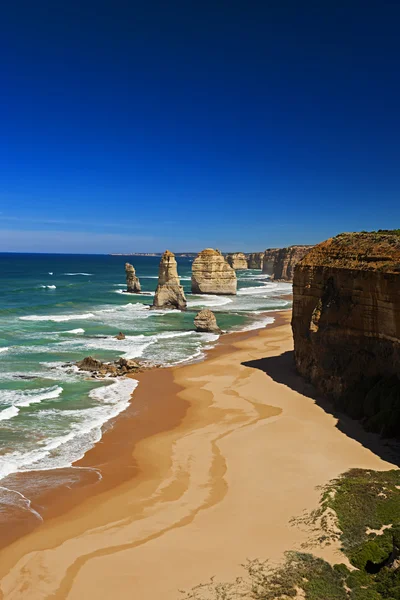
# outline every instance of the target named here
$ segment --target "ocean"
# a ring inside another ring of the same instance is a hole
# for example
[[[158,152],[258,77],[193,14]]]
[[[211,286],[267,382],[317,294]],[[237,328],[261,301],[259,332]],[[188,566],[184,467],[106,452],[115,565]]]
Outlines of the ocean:
[[[94,380],[79,372],[73,363],[89,355],[104,360],[112,360],[119,357],[136,358],[151,365],[173,365],[201,359],[205,350],[217,342],[218,335],[194,332],[193,320],[197,310],[207,306],[216,313],[219,326],[227,332],[265,327],[274,319],[264,311],[281,310],[290,306],[290,302],[280,296],[291,292],[291,284],[273,282],[258,270],[238,271],[238,293],[236,297],[207,295],[197,296],[190,293],[191,258],[177,258],[178,270],[188,301],[187,312],[156,310],[149,310],[157,283],[159,257],[82,255],[0,254],[0,480],[17,472],[40,471],[69,466],[84,455],[101,438],[103,426],[128,406],[130,395],[138,384],[134,379]],[[128,261],[134,265],[142,286],[143,295],[126,294],[124,265]],[[123,341],[115,338],[120,330],[127,336]]]

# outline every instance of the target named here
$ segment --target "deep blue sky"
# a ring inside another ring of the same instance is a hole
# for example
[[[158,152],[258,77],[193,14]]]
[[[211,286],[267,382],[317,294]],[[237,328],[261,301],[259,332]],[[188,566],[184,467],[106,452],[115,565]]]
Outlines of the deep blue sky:
[[[342,231],[400,227],[400,1],[315,0],[240,0],[163,1],[107,0],[14,0],[0,4],[0,251],[119,252],[127,251],[196,250],[213,245],[225,250],[254,250],[297,243],[314,243]]]

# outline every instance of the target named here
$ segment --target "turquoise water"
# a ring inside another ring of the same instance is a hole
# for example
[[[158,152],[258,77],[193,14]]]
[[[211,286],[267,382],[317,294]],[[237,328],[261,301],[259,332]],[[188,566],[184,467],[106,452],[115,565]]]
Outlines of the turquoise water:
[[[193,332],[193,319],[197,310],[207,306],[216,313],[220,327],[228,331],[263,327],[273,321],[262,312],[283,309],[290,304],[279,296],[292,290],[289,284],[271,282],[268,277],[255,270],[238,272],[238,295],[234,297],[190,295],[191,258],[178,259],[178,268],[188,301],[188,312],[149,310],[157,283],[159,257],[131,257],[59,255],[0,254],[0,479],[15,472],[69,466],[98,441],[104,424],[127,407],[131,393],[137,384],[134,380],[126,379],[96,381],[77,371],[73,363],[90,354],[100,359],[111,360],[120,357],[137,358],[150,364],[172,365],[201,358],[205,349],[217,341],[218,336]],[[124,294],[125,282],[124,264],[127,260],[133,263],[142,285],[143,295]],[[114,338],[119,331],[123,331],[127,339],[119,341]]]

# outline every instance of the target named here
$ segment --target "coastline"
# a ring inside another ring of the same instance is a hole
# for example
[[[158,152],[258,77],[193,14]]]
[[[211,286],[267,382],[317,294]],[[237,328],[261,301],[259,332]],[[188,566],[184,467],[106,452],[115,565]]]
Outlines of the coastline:
[[[289,321],[290,311],[272,313],[276,321],[266,328],[224,335],[201,362],[164,369],[153,369],[135,376],[139,383],[129,407],[112,422],[96,445],[69,470],[72,484],[43,490],[33,498],[33,507],[40,506],[44,515],[44,524],[0,550],[0,573],[3,598],[35,598],[130,597],[133,589],[144,600],[159,597],[172,600],[179,597],[178,589],[187,589],[217,574],[222,580],[240,574],[240,565],[248,557],[280,559],[285,550],[298,548],[309,534],[288,525],[291,518],[317,505],[319,493],[315,488],[353,466],[382,470],[394,467],[336,428],[336,419],[317,405],[313,399],[291,388],[284,380],[292,344]],[[265,357],[282,358],[282,382],[264,373],[262,361]],[[333,548],[324,551],[324,558],[332,557]],[[29,479],[28,473],[14,477]],[[5,531],[2,539],[12,541]],[[49,477],[57,476],[55,472],[46,472]]]
[[[233,342],[256,336],[263,326],[224,333],[210,348],[203,350],[201,358],[183,362],[173,366],[151,367],[130,376],[139,383],[131,395],[128,407],[104,424],[101,439],[70,467],[63,467],[41,471],[23,471],[12,474],[3,479],[2,484],[14,494],[14,500],[18,500],[17,494],[22,495],[20,504],[16,506],[11,505],[0,516],[0,550],[19,538],[41,526],[40,514],[46,522],[50,519],[63,514],[78,504],[89,495],[98,495],[136,476],[140,470],[131,456],[136,445],[146,438],[179,425],[190,405],[179,397],[181,386],[176,384],[174,374],[176,370],[198,363],[227,351]],[[269,329],[279,324],[280,314],[287,311],[264,311],[263,316],[275,320],[267,325]],[[167,390],[168,403],[164,402],[165,389]]]

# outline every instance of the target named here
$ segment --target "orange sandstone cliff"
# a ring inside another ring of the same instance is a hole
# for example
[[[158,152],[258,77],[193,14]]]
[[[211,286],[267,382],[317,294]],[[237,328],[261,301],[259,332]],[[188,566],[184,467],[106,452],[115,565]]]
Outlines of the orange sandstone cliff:
[[[273,279],[289,281],[293,280],[295,266],[310,250],[313,246],[301,245],[296,245],[279,249],[275,254],[273,268]]]
[[[276,248],[269,248],[264,251],[263,257],[263,261],[262,272],[266,274],[271,275],[273,274],[274,266],[275,259],[280,249]]]
[[[292,326],[294,339],[295,361],[298,372],[312,382],[318,390],[332,398],[338,407],[355,418],[362,419],[366,428],[390,436],[400,436],[400,230],[392,232],[360,233],[341,234],[312,248],[295,268],[293,291],[293,309]]]

